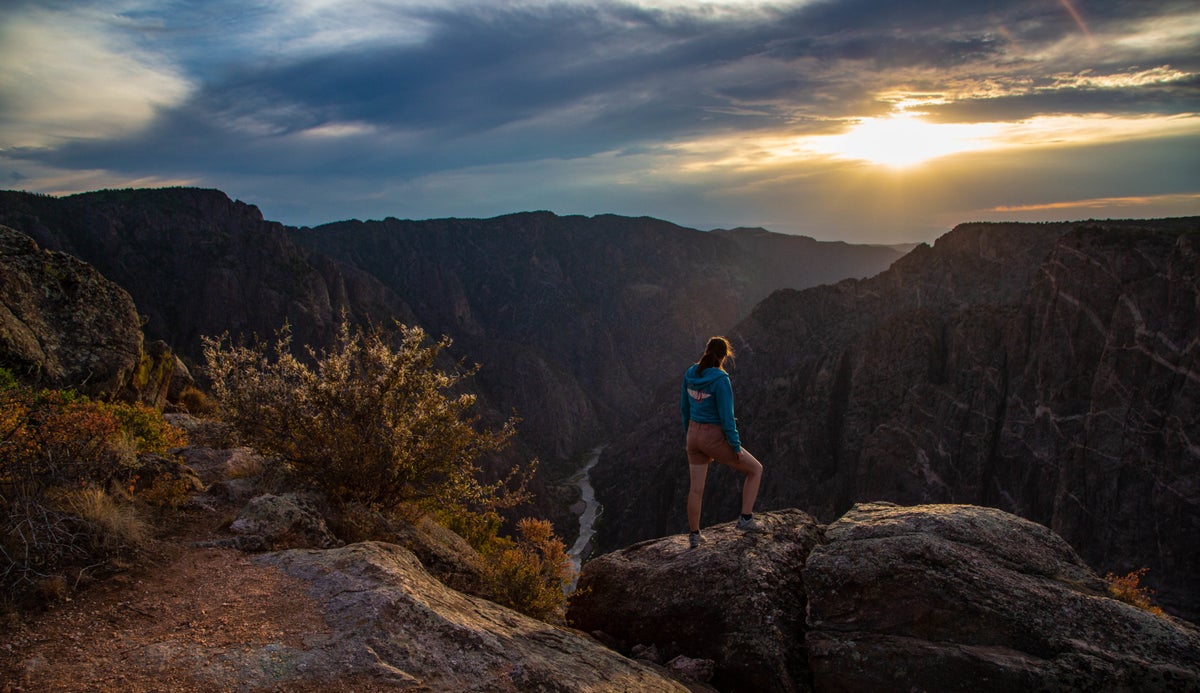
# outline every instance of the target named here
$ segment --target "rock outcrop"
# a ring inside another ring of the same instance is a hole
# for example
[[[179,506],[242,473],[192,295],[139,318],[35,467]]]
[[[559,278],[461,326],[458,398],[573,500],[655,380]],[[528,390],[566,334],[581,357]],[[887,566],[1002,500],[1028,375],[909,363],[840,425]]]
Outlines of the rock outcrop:
[[[1107,597],[1104,584],[1061,538],[1043,526],[994,509],[949,505],[902,507],[886,504],[859,504],[825,530],[827,543],[815,548],[805,568],[805,587],[809,602],[806,643],[816,690],[883,690],[897,685],[922,690],[1012,691],[1017,690],[1200,690],[1200,632],[1193,626]]]
[[[795,509],[758,514],[768,532],[746,536],[727,524],[706,530],[707,543],[690,550],[683,535],[653,540],[587,562],[568,616],[579,627],[601,631],[621,647],[633,646],[715,660],[714,684],[721,690],[781,691],[936,690],[942,691],[1085,690],[1200,690],[1200,632],[1192,624],[1108,598],[1105,584],[1062,539],[1045,527],[995,509],[958,505],[897,506],[889,503],[860,504],[825,528]]]
[[[332,548],[342,544],[329,529],[316,499],[308,494],[294,493],[266,494],[254,498],[242,509],[238,517],[229,525],[229,531],[236,536],[230,545],[246,550],[274,550],[288,548]]]
[[[690,550],[686,534],[642,543],[597,558],[585,565],[568,616],[570,624],[585,631],[600,631],[621,641],[627,653],[636,645],[652,645],[663,662],[682,656],[714,662],[713,685],[722,690],[799,691],[810,677],[802,643],[796,635],[803,632],[806,606],[802,572],[806,558],[821,539],[821,529],[814,519],[800,511],[784,511],[759,515],[767,531],[761,534],[744,534],[728,523],[706,530],[707,543]]]
[[[929,247],[920,247],[875,278],[800,291],[779,291],[763,302],[730,335],[739,354],[732,371],[743,441],[766,466],[759,507],[799,507],[828,522],[862,499],[880,499],[903,503],[969,503],[1001,508],[1054,529],[1098,569],[1122,574],[1144,566],[1164,606],[1188,618],[1200,615],[1200,459],[1200,257],[1200,219],[1068,224],[966,224]],[[676,393],[666,389],[656,408],[625,440],[609,446],[592,477],[606,514],[597,541],[604,550],[682,529],[685,489]],[[708,517],[733,517],[738,503],[734,476],[717,468],[709,484],[704,508]]]
[[[52,388],[71,388],[91,396],[124,398],[161,406],[173,371],[174,358],[164,344],[152,345],[144,350],[139,313],[128,293],[85,262],[64,253],[42,250],[31,238],[8,227],[0,226],[0,363],[28,385]]]
[[[128,291],[145,317],[145,333],[149,339],[163,340],[184,357],[196,360],[200,355],[200,336],[225,334],[270,338],[287,320],[298,344],[327,345],[343,309],[353,319],[387,322],[393,316],[411,323],[412,315],[394,295],[365,274],[324,257],[314,257],[293,243],[285,226],[264,220],[257,207],[233,201],[219,191],[175,188],[152,190],[109,190],[60,198],[0,191],[0,221],[28,234],[44,247],[73,255],[87,262]]]
[[[289,652],[280,667],[307,672],[305,681],[319,680],[323,671],[331,683],[361,680],[405,690],[458,691],[560,691],[601,690],[638,691],[687,691],[685,687],[648,667],[626,659],[577,632],[536,621],[488,601],[453,591],[428,574],[411,552],[391,544],[368,542],[330,550],[296,550],[264,555],[259,559],[311,584],[310,594],[322,605],[325,621],[331,632],[309,650]]]
[[[462,537],[425,515],[411,523],[400,520],[394,520],[388,523],[387,531],[390,541],[412,552],[429,573],[451,588],[461,592],[483,597],[486,593],[483,575],[485,562],[482,556]]]

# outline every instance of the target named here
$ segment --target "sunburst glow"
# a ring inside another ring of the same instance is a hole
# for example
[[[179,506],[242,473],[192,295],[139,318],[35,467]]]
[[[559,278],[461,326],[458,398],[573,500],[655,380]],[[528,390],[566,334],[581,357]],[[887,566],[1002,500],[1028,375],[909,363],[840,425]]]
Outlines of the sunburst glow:
[[[1003,126],[994,123],[952,124],[930,123],[911,113],[901,113],[887,117],[863,119],[844,133],[807,138],[803,146],[809,150],[842,158],[862,160],[877,164],[900,168],[916,165],[929,160],[952,154],[989,147],[989,140],[999,133]]]

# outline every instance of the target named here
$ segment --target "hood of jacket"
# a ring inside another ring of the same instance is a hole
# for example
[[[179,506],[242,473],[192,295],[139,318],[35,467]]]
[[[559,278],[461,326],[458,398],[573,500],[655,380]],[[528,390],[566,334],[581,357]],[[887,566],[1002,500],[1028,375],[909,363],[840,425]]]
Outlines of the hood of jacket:
[[[697,375],[697,365],[693,364],[687,371],[685,375],[686,384],[689,389],[694,389],[704,392],[710,392],[712,383],[722,379],[728,379],[729,375],[723,369],[716,367],[708,367],[701,373]]]

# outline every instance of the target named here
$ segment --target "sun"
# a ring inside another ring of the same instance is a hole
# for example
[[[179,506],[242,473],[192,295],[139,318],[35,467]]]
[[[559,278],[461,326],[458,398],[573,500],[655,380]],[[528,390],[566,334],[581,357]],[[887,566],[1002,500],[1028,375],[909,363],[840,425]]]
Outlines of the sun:
[[[920,114],[902,112],[891,116],[862,119],[845,132],[839,134],[809,137],[805,143],[807,149],[841,158],[859,160],[895,168],[906,168],[937,158],[957,153],[987,148],[993,144],[989,140],[998,134],[999,128],[996,123],[954,124],[931,123],[921,119]]]

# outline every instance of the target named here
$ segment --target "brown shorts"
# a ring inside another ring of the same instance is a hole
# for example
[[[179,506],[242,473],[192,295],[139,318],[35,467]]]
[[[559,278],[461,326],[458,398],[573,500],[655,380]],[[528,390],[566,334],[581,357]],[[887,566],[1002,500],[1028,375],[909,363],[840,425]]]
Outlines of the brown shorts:
[[[700,423],[695,421],[690,421],[685,445],[689,464],[707,464],[714,460],[726,464],[734,464],[738,459],[738,455],[729,444],[720,425]]]

